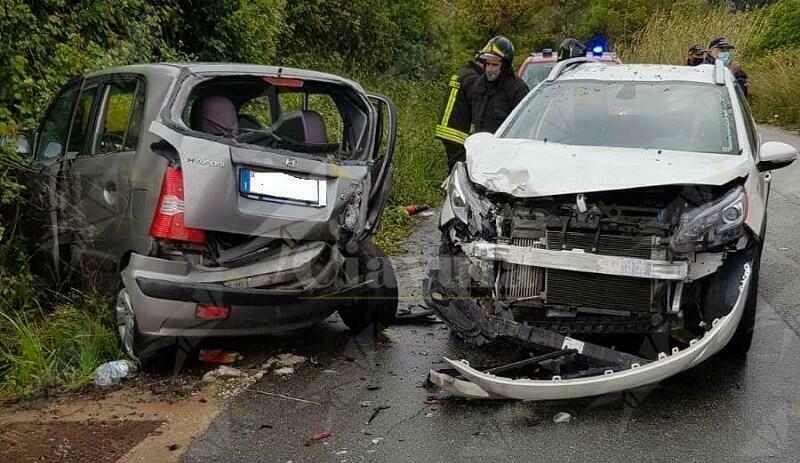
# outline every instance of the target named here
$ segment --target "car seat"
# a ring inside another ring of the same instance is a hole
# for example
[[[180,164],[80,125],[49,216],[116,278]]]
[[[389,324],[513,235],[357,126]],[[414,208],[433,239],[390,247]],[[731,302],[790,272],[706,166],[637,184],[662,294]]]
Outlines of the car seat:
[[[326,127],[324,121],[319,113],[309,110],[300,110],[283,113],[273,125],[273,132],[280,137],[296,142],[311,144],[327,144],[328,140]]]
[[[239,131],[237,110],[233,102],[229,98],[222,96],[208,96],[197,100],[193,105],[191,111],[190,122],[191,128],[208,134],[232,138],[237,136]]]

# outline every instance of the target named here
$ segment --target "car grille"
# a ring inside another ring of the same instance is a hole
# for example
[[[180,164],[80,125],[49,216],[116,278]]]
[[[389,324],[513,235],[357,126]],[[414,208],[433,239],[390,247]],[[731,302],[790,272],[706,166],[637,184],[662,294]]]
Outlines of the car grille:
[[[545,289],[547,306],[561,306],[569,308],[589,308],[638,312],[649,311],[653,308],[653,297],[656,281],[648,279],[549,269],[517,265],[507,265],[504,280],[505,296],[515,300],[538,295]],[[598,254],[651,259],[654,254],[653,238],[649,236],[628,236],[601,234],[597,239],[596,250]],[[562,232],[547,230],[545,241],[526,238],[513,238],[512,244],[520,246],[531,246],[556,250],[582,249],[590,253],[595,246],[596,235],[592,233]]]

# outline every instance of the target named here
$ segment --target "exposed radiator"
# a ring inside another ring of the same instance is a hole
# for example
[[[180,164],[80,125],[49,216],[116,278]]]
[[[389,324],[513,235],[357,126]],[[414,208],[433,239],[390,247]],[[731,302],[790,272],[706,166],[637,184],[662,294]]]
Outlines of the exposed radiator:
[[[652,310],[656,281],[647,279],[548,269],[526,266],[506,264],[502,282],[504,297],[514,300],[523,299],[538,295],[544,290],[546,294],[546,302],[548,306],[580,307],[639,312]],[[653,238],[649,236],[628,236],[601,234],[598,239],[594,233],[562,232],[548,230],[545,240],[519,237],[513,239],[512,244],[519,246],[543,248],[558,250],[584,249],[588,253],[596,246],[596,252],[603,255],[623,256],[649,259],[655,257]]]
[[[547,270],[546,275],[547,305],[561,305],[571,307],[587,307],[612,310],[647,311],[651,310],[655,282],[648,279],[558,270]],[[596,252],[603,255],[609,255],[650,259],[653,255],[653,238],[649,236],[628,236],[601,234],[597,240],[594,233],[561,232],[548,230],[546,236],[548,249],[559,250],[583,249],[590,253],[596,242]]]
[[[508,264],[503,285],[505,289],[505,295],[508,299],[515,300],[539,295],[544,289],[544,282],[545,268]],[[530,247],[544,249],[545,245],[543,241],[539,239],[525,238],[514,238],[511,243],[517,246]]]

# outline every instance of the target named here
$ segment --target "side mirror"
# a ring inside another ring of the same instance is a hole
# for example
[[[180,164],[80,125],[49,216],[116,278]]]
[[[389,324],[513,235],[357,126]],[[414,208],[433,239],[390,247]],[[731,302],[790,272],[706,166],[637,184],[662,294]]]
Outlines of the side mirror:
[[[781,142],[776,142],[767,142],[761,145],[757,167],[760,172],[768,171],[781,168],[790,165],[798,156],[798,150],[791,145]]]

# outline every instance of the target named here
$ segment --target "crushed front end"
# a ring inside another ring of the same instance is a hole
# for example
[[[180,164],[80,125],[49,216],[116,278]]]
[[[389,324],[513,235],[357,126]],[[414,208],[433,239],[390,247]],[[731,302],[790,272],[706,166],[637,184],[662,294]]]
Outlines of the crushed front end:
[[[457,165],[451,174],[441,218],[442,243],[438,268],[431,270],[425,283],[426,299],[457,335],[476,346],[502,338],[521,344],[530,351],[532,357],[506,367],[484,371],[447,359],[460,377],[432,371],[431,380],[448,391],[468,397],[538,399],[570,398],[622,390],[658,381],[687,368],[720,350],[733,337],[747,299],[749,281],[759,239],[744,225],[748,206],[744,183],[737,180],[722,186],[673,185],[540,197],[524,197],[495,193],[471,182],[464,165]]]

